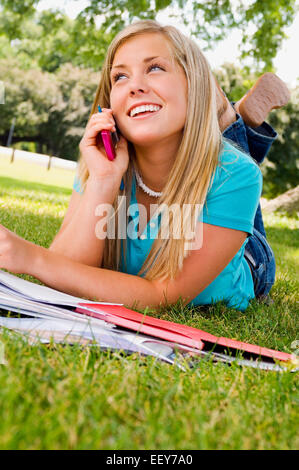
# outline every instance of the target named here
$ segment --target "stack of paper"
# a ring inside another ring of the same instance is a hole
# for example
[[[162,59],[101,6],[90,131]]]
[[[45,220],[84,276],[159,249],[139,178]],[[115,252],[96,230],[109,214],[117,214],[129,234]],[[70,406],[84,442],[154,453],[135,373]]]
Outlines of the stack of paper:
[[[156,357],[172,364],[176,362],[176,352],[179,347],[175,344],[140,334],[133,333],[105,321],[105,306],[110,305],[118,306],[120,304],[112,304],[87,301],[89,305],[95,305],[100,313],[103,306],[102,319],[76,312],[76,307],[85,300],[22,279],[0,270],[0,308],[5,312],[12,312],[31,318],[13,318],[9,316],[0,316],[0,327],[4,327],[26,335],[30,341],[55,342],[87,344],[96,345],[103,349],[116,350],[128,353],[137,352],[144,355],[150,355]]]
[[[119,304],[99,302],[92,302],[63,293],[53,289],[30,282],[0,270],[0,308],[5,315],[0,317],[0,327],[4,327],[27,336],[29,341],[75,343],[97,346],[103,349],[116,350],[128,353],[137,352],[143,355],[150,355],[183,368],[187,359],[189,366],[196,359],[204,357],[217,361],[232,363],[272,370],[285,370],[284,366],[275,364],[275,359],[286,363],[292,361],[294,357],[285,353],[225,338],[220,338],[197,329],[144,315],[126,308]],[[246,360],[235,357],[236,350],[250,355],[251,360]],[[7,312],[13,312],[18,314],[19,318],[10,317]]]

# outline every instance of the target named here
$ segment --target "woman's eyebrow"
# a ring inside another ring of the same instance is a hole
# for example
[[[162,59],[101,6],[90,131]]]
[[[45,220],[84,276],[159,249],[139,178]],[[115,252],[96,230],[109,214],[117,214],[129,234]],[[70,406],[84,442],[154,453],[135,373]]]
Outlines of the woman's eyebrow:
[[[166,58],[159,56],[154,56],[146,58],[142,61],[145,63],[147,63],[155,59],[160,58],[166,59]],[[129,67],[125,64],[116,64],[118,65],[113,65],[111,70],[115,69],[116,68],[125,68]]]

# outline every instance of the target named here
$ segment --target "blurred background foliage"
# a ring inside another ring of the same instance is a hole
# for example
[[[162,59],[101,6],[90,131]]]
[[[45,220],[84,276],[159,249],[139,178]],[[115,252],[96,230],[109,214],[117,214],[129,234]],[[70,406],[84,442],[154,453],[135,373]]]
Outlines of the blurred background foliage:
[[[220,70],[214,71],[221,85],[231,100],[236,101],[245,94],[264,71],[273,71],[272,62],[285,35],[284,30],[293,20],[297,9],[295,0],[234,1],[226,0],[209,0],[204,2],[175,0],[106,0],[102,1],[90,0],[88,6],[80,12],[75,19],[71,19],[59,10],[36,11],[39,0],[0,0],[0,79],[5,85],[5,104],[0,106],[0,145],[6,145],[11,125],[14,121],[13,147],[44,153],[74,160],[78,159],[78,145],[86,124],[100,76],[101,66],[109,43],[117,31],[130,22],[139,18],[154,18],[158,12],[172,5],[173,16],[178,16],[188,23],[194,37],[199,38],[204,49],[211,48],[234,28],[243,30],[243,39],[240,49],[240,56],[251,61],[251,65],[241,69],[232,64],[224,64]],[[264,196],[272,197],[298,184],[299,170],[298,164],[299,132],[299,83],[292,93],[292,99],[285,108],[271,113],[270,122],[280,134],[273,146],[263,168],[264,178]]]

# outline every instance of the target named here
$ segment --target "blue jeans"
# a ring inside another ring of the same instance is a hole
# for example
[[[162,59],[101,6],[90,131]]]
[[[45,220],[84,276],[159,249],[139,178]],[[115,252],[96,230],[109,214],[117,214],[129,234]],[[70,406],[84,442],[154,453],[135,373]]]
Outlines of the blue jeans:
[[[254,286],[254,290],[256,298],[262,298],[267,296],[275,280],[275,272],[276,268],[274,254],[270,246],[267,241],[260,204],[259,205],[255,215],[253,233],[249,238],[246,246],[244,256],[250,267],[253,279]],[[257,128],[252,128],[246,125],[241,116],[237,115],[237,120],[228,127],[223,133],[223,137],[236,143],[259,164],[261,164],[269,151],[272,144],[278,135],[271,126],[265,122]]]

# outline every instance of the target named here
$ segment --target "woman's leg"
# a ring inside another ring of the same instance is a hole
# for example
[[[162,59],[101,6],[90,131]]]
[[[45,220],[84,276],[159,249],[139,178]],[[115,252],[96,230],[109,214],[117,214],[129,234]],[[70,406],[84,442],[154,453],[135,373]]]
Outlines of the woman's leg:
[[[259,128],[253,129],[246,125],[240,115],[236,114],[237,120],[232,123],[223,133],[224,137],[236,143],[247,153],[251,155],[258,164],[261,164],[269,151],[272,144],[277,137],[277,133],[267,123],[263,123]],[[254,223],[255,228],[266,237],[262,216],[261,208],[259,203],[256,213]]]
[[[256,160],[258,164],[261,164],[270,149],[273,142],[277,137],[277,134],[271,126],[265,122],[268,114],[271,110],[279,108],[287,104],[290,98],[290,93],[287,87],[283,81],[273,73],[266,73],[259,78],[255,84],[243,98],[233,105],[237,113],[241,115],[245,124],[249,150],[250,155]]]
[[[216,93],[218,112],[219,126],[225,137],[237,143],[244,151],[249,153],[254,160],[260,165],[269,151],[272,144],[277,137],[277,134],[271,126],[264,121],[271,110],[283,106],[288,102],[290,95],[287,87],[274,73],[266,73],[259,78],[254,86],[236,103],[231,104],[216,80],[217,93]]]
[[[261,208],[259,203],[255,216],[253,232],[252,236],[248,237],[244,255],[248,263],[251,270],[254,284],[254,290],[256,298],[263,298],[267,296],[275,280],[275,260],[273,252],[266,239],[266,234],[264,226]],[[223,136],[236,143],[247,153],[250,154],[250,146],[254,148],[254,155],[258,164],[262,162],[275,138],[270,136],[264,136],[260,133],[260,129],[254,129],[252,133],[250,128],[245,124],[241,116],[237,114],[237,119],[223,132]]]
[[[238,113],[241,114],[246,124],[252,128],[256,128],[262,125],[270,111],[273,109],[279,108],[287,104],[290,99],[290,93],[286,85],[279,77],[272,73],[265,73],[260,77],[252,88],[235,104],[235,108]]]
[[[274,283],[275,279],[276,265],[273,251],[266,238],[261,232],[254,227],[253,234],[248,239],[245,249],[244,256],[250,267],[253,279],[255,296],[257,298],[263,298],[267,296]]]
[[[252,156],[258,164],[262,163],[277,135],[273,128],[264,122],[259,122],[257,118],[266,117],[267,112],[272,109],[279,106],[277,104],[283,101],[273,94],[265,109],[263,97],[263,87],[266,81],[260,79],[250,92],[234,106],[239,112],[243,112],[244,118],[248,121],[245,123],[242,116],[234,111],[236,110],[229,103],[224,93],[218,99],[222,104],[219,115],[219,124],[222,129],[224,137],[231,140],[239,145],[244,151]],[[275,261],[274,254],[266,239],[266,234],[263,222],[262,214],[260,204],[256,212],[254,223],[253,235],[249,237],[247,243],[244,255],[250,267],[253,278],[255,293],[256,298],[262,298],[267,296],[275,280]],[[287,97],[285,91],[285,84],[280,91],[282,96],[285,92],[285,100]],[[247,124],[248,122],[258,124],[253,128]],[[274,75],[274,80],[277,86],[282,81],[277,82]],[[269,76],[265,84],[269,85]],[[251,105],[246,107],[246,101]],[[222,91],[218,84],[218,90]]]
[[[254,284],[254,290],[256,298],[263,298],[267,296],[275,280],[275,260],[273,252],[266,239],[266,234],[264,226],[261,208],[259,203],[255,216],[253,232],[252,236],[248,237],[244,255],[248,263],[251,270]],[[259,129],[252,129],[247,126],[240,115],[237,115],[237,120],[234,122],[224,131],[223,136],[238,144],[242,149],[253,157],[259,165],[263,161],[276,137],[266,136],[261,135]]]
[[[244,254],[245,258],[248,263],[251,270],[254,284],[255,298],[266,298],[275,280],[275,274],[276,268],[274,254],[266,238],[266,233],[263,220],[260,203],[255,214],[254,223],[253,234],[248,238]],[[252,156],[259,164],[263,161],[276,137],[264,136],[256,129],[252,130],[245,124],[241,116],[237,115],[237,120],[226,129],[223,136],[237,143],[244,150]]]
[[[241,115],[236,112],[236,120],[232,123],[224,130],[223,135],[226,138],[235,142],[259,164],[263,162],[277,136],[276,131],[268,124],[264,121],[258,128],[252,128],[245,123]],[[235,103],[231,103],[232,107]]]
[[[263,162],[277,136],[277,134],[273,128],[264,121],[269,111],[282,106],[286,104],[289,98],[289,92],[285,84],[275,74],[267,73],[261,77],[247,94],[236,103],[230,104],[225,94],[217,82],[216,83],[218,92],[217,97],[219,124],[223,132],[224,137],[231,140],[236,143],[259,164]],[[254,221],[254,227],[266,237],[262,216],[261,208],[259,204]]]

